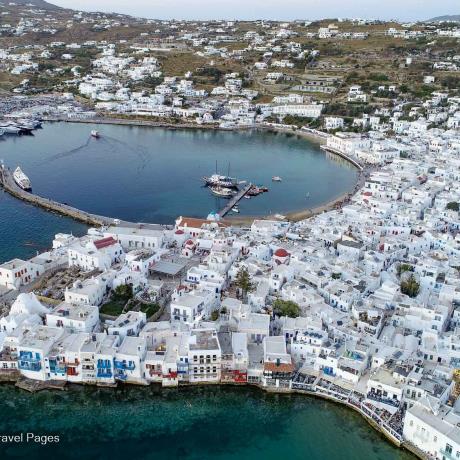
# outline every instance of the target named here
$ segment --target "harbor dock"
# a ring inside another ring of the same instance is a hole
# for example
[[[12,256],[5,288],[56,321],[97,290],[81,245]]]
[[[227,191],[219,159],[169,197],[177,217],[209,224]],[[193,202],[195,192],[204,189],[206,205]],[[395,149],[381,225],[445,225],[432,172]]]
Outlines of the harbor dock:
[[[240,200],[248,193],[252,186],[251,182],[250,184],[246,185],[243,189],[239,190],[237,194],[232,197],[222,209],[218,213],[221,218],[225,217],[226,214],[231,211],[232,208],[239,203]]]
[[[116,225],[119,221],[115,219],[86,212],[65,204],[46,198],[34,194],[24,190],[19,187],[14,180],[12,172],[10,169],[3,165],[0,169],[0,186],[2,186],[6,192],[17,198],[43,208],[49,211],[73,218],[74,219],[90,225],[101,226]]]

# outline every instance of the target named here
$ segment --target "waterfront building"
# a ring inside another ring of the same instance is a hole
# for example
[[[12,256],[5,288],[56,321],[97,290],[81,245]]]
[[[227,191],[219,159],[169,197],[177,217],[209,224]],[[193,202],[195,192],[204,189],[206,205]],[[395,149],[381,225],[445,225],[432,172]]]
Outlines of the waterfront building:
[[[221,365],[222,353],[216,330],[208,330],[196,329],[191,331],[189,339],[188,364],[189,364],[189,377],[190,383],[218,383],[221,378]]]
[[[403,434],[405,439],[419,448],[425,453],[436,459],[443,460],[447,458],[456,458],[457,454],[460,455],[460,417],[457,407],[451,407],[434,402],[428,397],[424,397],[419,400],[411,407],[406,412],[404,420],[404,429]]]
[[[107,237],[102,239],[86,242],[83,246],[79,243],[74,244],[68,248],[68,259],[69,267],[76,266],[88,271],[97,269],[103,271],[109,269],[113,264],[123,262],[125,256],[121,245],[112,237]]]
[[[145,379],[142,362],[144,361],[147,350],[145,338],[130,336],[126,336],[121,343],[116,352],[114,363],[114,367],[115,379],[123,382],[144,383]]]
[[[49,379],[48,370],[49,372],[48,355],[54,345],[65,333],[63,328],[55,328],[41,325],[37,325],[24,333],[17,346],[17,352],[18,368],[21,374],[26,377],[31,379],[44,381]]]
[[[14,259],[0,265],[0,286],[10,289],[18,290],[21,286],[29,284],[41,275],[44,271],[43,267],[30,261],[26,261],[19,259]]]

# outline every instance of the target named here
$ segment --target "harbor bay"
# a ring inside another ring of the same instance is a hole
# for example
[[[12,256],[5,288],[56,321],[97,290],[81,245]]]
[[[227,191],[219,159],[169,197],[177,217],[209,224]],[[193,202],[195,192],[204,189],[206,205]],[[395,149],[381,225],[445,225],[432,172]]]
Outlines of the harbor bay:
[[[266,186],[269,191],[251,199],[240,200],[239,214],[249,216],[260,216],[312,208],[325,203],[353,189],[357,175],[356,169],[347,163],[326,156],[315,143],[293,136],[263,132],[233,132],[202,130],[172,130],[146,127],[103,125],[99,128],[100,138],[91,137],[92,124],[83,123],[45,123],[43,129],[34,131],[34,136],[9,137],[0,144],[1,157],[7,166],[14,169],[18,164],[31,180],[34,193],[68,204],[89,212],[127,220],[171,224],[178,215],[204,217],[223,208],[227,200],[215,196],[204,184],[203,177],[218,173],[234,176],[240,182]],[[280,178],[281,182],[272,182],[273,177]]]

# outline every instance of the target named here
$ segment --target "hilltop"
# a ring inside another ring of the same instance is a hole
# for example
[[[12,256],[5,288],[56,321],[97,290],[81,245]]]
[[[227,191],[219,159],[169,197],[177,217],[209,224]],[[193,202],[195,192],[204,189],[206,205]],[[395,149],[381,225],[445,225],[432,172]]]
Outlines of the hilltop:
[[[445,15],[436,17],[428,20],[427,22],[460,22],[460,14],[456,15]]]
[[[51,10],[62,10],[62,8],[58,6],[48,2],[44,0],[14,0],[14,4],[24,6],[28,5],[32,5],[40,9]]]

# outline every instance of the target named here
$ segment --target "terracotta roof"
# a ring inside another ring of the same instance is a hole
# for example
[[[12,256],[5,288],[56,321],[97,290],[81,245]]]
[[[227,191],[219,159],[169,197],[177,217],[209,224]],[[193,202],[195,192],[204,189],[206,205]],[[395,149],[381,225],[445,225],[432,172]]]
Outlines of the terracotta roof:
[[[185,233],[183,231],[179,229],[180,230],[178,230],[174,233],[177,235],[181,235]]]
[[[208,220],[206,219],[191,218],[187,217],[181,217],[181,220],[177,223],[177,227],[187,227],[201,229],[204,225],[211,224],[213,223],[218,224],[219,227],[227,227],[228,225],[221,222]]]
[[[285,249],[281,248],[280,248],[276,250],[274,254],[277,257],[288,257],[289,255],[289,254]]]
[[[95,246],[98,250],[112,245],[118,242],[111,236],[93,242]]]
[[[289,373],[294,371],[294,364],[288,363],[282,363],[278,364],[275,362],[267,362],[265,363],[264,364],[264,371],[283,373]]]

